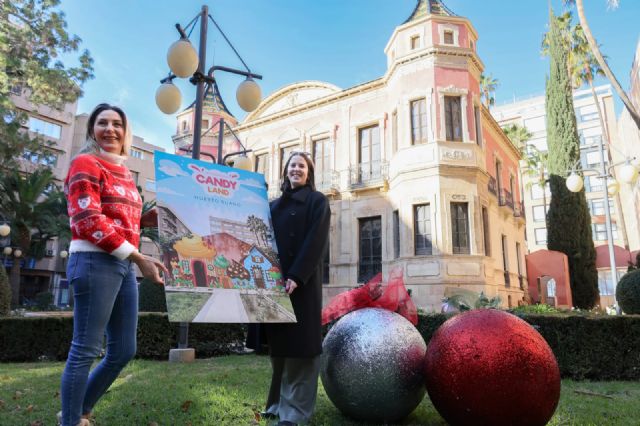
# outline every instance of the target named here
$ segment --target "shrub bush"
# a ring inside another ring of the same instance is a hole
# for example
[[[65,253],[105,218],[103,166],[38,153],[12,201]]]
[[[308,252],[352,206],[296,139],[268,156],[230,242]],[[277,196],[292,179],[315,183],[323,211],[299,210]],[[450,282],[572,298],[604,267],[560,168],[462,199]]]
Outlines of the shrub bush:
[[[8,315],[10,311],[11,305],[11,291],[8,278],[4,267],[0,265],[0,317]]]
[[[627,314],[640,314],[640,269],[637,269],[625,274],[620,280],[616,288],[616,298],[623,312]]]
[[[167,308],[165,294],[163,286],[146,279],[143,279],[139,286],[139,312],[167,312]]]
[[[14,317],[0,318],[0,362],[30,362],[45,358],[51,360],[66,360],[73,332],[73,317],[67,317]],[[156,313],[144,313],[139,315],[137,357],[148,359],[167,359],[170,348],[177,348],[178,324],[169,322],[166,314]],[[204,358],[230,354],[233,347],[244,340],[244,331],[241,324],[191,324],[189,331],[189,346],[195,348],[197,358]]]

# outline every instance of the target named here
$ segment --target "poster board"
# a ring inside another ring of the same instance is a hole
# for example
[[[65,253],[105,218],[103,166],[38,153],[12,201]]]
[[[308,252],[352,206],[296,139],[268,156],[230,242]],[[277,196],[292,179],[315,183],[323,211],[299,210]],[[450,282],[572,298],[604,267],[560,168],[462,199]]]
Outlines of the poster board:
[[[170,273],[165,279],[165,292],[170,322],[229,323],[295,322],[296,318],[289,297],[285,292],[272,225],[264,175],[161,152],[155,152],[155,162],[158,226],[162,259]]]

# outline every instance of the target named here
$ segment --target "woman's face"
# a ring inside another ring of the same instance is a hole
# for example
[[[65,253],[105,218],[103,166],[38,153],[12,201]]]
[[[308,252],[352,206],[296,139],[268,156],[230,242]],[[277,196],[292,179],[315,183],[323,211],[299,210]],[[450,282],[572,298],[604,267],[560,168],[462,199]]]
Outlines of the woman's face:
[[[105,151],[114,154],[121,155],[124,143],[124,135],[125,131],[123,122],[120,116],[116,111],[110,110],[103,110],[96,118],[93,128],[94,137],[99,146]]]
[[[290,159],[287,171],[287,176],[289,179],[292,188],[296,188],[304,185],[307,183],[308,173],[308,167],[306,162],[304,158],[300,155],[293,155]]]

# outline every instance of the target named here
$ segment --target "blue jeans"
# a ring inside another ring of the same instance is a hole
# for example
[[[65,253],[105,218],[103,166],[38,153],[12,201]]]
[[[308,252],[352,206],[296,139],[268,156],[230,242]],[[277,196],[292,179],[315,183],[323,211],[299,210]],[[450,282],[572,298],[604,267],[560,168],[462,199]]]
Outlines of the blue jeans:
[[[97,400],[102,396],[136,352],[136,337],[138,306],[138,289],[134,270],[131,261],[126,260],[122,261],[107,253],[93,252],[79,252],[71,254],[67,267],[67,276],[74,291],[74,325],[73,338],[61,382],[62,426],[76,426],[79,422],[82,414],[90,413]],[[106,355],[89,375],[90,367],[102,348],[105,331],[107,338]]]

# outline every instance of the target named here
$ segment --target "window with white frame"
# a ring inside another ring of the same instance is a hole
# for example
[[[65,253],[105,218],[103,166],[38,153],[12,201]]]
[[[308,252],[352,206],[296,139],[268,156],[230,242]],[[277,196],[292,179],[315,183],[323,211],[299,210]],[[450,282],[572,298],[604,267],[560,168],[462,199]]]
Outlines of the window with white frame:
[[[156,184],[155,180],[147,179],[146,178],[145,189],[148,191],[152,192],[156,192]]]
[[[533,206],[533,220],[536,222],[545,222],[546,220],[546,214],[548,211],[548,206],[545,210],[545,206],[541,205],[537,205],[539,206]]]
[[[598,199],[594,199],[590,200],[591,214],[593,216],[606,215],[605,210],[604,199],[600,198]],[[615,204],[613,199],[609,198],[609,203],[610,213],[613,214],[615,213]]]
[[[426,100],[424,97],[410,102],[411,118],[411,126],[412,144],[421,144],[427,142],[427,123]]]
[[[589,175],[591,176],[586,176],[584,180],[585,184],[585,191],[588,192],[600,192],[604,190],[603,179],[599,178],[600,177],[593,175]]]
[[[592,223],[593,241],[607,241],[606,223]],[[612,237],[614,240],[618,238],[617,229],[617,225],[613,222],[611,226],[612,230]]]
[[[142,159],[140,160],[144,159],[144,155],[143,151],[132,147],[130,150],[130,156],[133,158]]]
[[[445,118],[446,140],[449,141],[462,141],[462,121],[461,100],[461,96],[444,96],[445,109]]]
[[[430,204],[425,204],[413,205],[414,221],[414,251],[415,255],[432,255],[432,249],[431,224],[430,208]]]
[[[29,117],[29,130],[36,133],[55,139],[60,139],[61,135],[61,131],[62,127],[60,125],[53,123],[34,117]]]
[[[453,30],[445,29],[443,33],[443,44],[452,45],[456,44],[455,43],[454,38],[454,32]]]
[[[547,229],[545,228],[535,228],[534,231],[536,244],[539,245],[546,245],[547,243]]]
[[[418,49],[420,46],[420,36],[418,35],[412,35],[410,39],[410,49],[413,50]]]
[[[265,179],[268,183],[269,177],[269,153],[261,153],[256,155],[255,160],[255,172],[262,173],[265,177]]]
[[[545,198],[545,196],[546,196],[548,200],[551,195],[550,188],[548,183],[545,184],[544,192],[543,193],[543,188],[537,183],[535,183],[531,185],[531,198],[534,200],[540,200]]]

